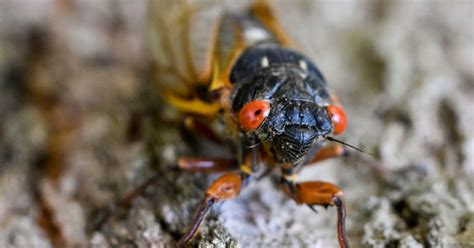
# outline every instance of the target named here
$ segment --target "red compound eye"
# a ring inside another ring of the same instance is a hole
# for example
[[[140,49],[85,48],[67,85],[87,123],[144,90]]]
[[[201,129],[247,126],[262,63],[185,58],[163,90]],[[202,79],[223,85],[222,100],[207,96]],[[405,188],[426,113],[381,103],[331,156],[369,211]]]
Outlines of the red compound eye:
[[[344,111],[341,106],[334,105],[332,105],[327,107],[327,111],[328,111],[332,121],[334,128],[333,133],[337,135],[342,133],[346,127],[347,123],[346,116]]]
[[[248,130],[254,130],[258,128],[262,122],[263,122],[270,112],[270,105],[268,102],[260,100],[254,100],[244,105],[239,114],[239,120],[242,127]]]

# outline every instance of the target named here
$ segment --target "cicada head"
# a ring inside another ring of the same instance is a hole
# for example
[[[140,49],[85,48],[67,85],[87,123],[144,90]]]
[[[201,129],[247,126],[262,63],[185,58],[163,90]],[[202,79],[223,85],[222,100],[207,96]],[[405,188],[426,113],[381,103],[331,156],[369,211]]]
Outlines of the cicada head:
[[[295,163],[302,159],[307,153],[315,142],[319,141],[319,138],[331,133],[332,129],[331,120],[325,108],[318,106],[314,103],[295,100],[291,100],[283,98],[278,98],[272,101],[272,110],[267,118],[267,122],[261,126],[260,135],[271,150],[275,160],[284,163]]]
[[[330,97],[326,90],[325,82],[320,79],[306,75],[300,68],[289,65],[283,65],[261,69],[250,76],[236,88],[232,97],[234,113],[243,134],[247,139],[249,145],[264,143],[277,163],[296,163],[304,158],[314,143],[323,137],[332,133],[341,133],[345,125],[345,117],[341,107],[333,107]]]

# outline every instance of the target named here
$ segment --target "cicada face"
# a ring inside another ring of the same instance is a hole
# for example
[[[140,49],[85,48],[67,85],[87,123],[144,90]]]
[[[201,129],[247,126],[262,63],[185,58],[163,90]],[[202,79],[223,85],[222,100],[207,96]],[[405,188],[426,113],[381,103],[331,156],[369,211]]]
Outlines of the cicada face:
[[[333,132],[333,125],[331,115],[327,108],[330,102],[330,97],[326,89],[324,79],[307,71],[307,67],[286,63],[271,65],[257,70],[236,85],[232,99],[233,103],[233,111],[237,114],[243,133],[247,140],[249,145],[263,143],[273,155],[274,160],[281,163],[296,163],[304,157],[312,146],[321,137]]]
[[[259,137],[265,138],[263,140],[271,150],[275,160],[284,163],[296,163],[304,157],[315,142],[321,137],[330,133],[332,129],[330,120],[326,109],[316,106],[312,103],[285,99],[274,99],[272,106],[276,110],[268,116],[268,122],[264,124],[258,132]]]

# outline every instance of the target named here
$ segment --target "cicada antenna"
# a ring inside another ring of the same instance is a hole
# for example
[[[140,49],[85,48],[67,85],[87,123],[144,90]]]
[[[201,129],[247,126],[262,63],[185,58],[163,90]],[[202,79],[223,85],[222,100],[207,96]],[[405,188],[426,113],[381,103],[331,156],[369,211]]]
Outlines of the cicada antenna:
[[[367,152],[363,150],[362,149],[350,144],[344,142],[336,139],[330,136],[325,136],[324,138],[330,141],[339,143],[343,145],[347,146],[356,150],[362,153],[367,154],[373,156],[374,156],[374,154]]]

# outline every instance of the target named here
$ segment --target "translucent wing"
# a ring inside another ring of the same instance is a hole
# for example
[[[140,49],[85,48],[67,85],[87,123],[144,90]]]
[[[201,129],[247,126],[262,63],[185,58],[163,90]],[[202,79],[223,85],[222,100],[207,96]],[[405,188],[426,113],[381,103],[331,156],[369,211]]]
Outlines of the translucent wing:
[[[276,20],[267,4],[262,1],[256,1],[252,4],[237,2],[233,1],[226,5],[221,1],[159,0],[151,0],[150,5],[150,22],[149,26],[150,46],[154,61],[155,77],[166,100],[183,111],[209,115],[216,113],[222,107],[215,103],[208,102],[198,90],[204,87],[209,91],[216,90],[223,87],[232,87],[229,78],[232,65],[244,48],[264,39],[269,39],[287,46],[287,41],[280,30]]]
[[[157,77],[157,81],[164,89],[168,89],[179,93],[183,95],[188,95],[190,87],[202,81],[206,68],[210,63],[209,47],[211,44],[212,35],[211,37],[213,21],[212,17],[205,19],[195,17],[201,13],[187,1],[181,0],[154,0],[150,2],[150,20],[148,33],[150,37],[149,44],[154,62],[155,73]],[[197,30],[194,25],[206,26],[205,30],[199,29],[201,33],[193,32],[193,30]],[[192,19],[200,19],[197,23]],[[209,22],[207,27],[203,22]]]

